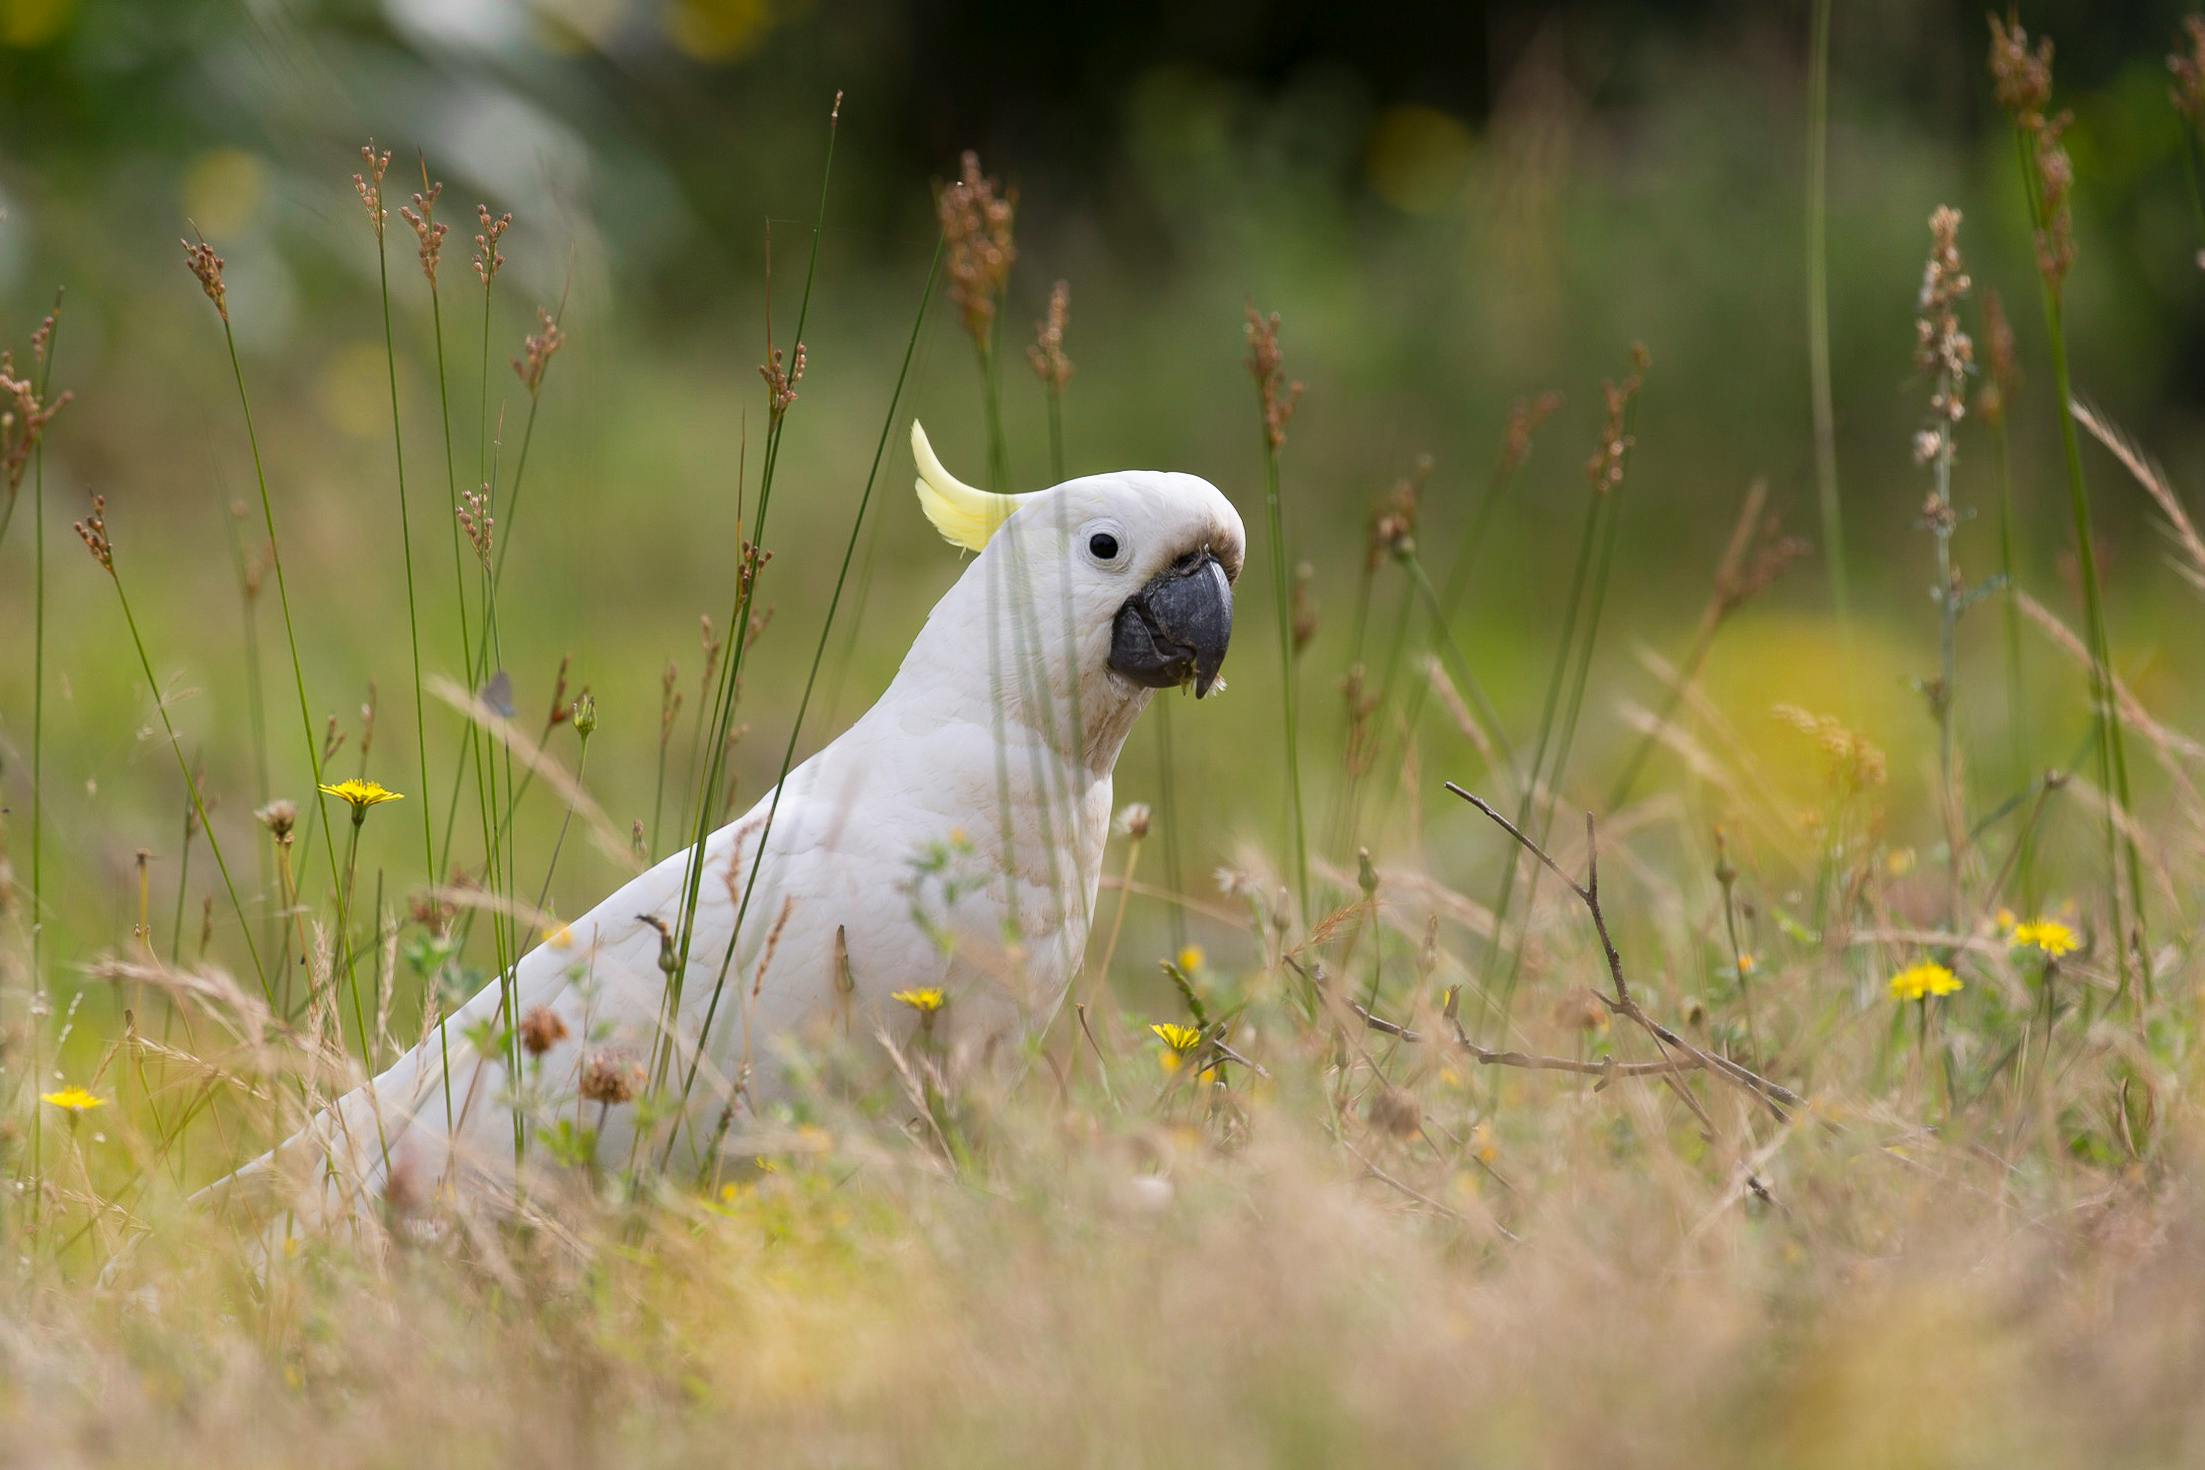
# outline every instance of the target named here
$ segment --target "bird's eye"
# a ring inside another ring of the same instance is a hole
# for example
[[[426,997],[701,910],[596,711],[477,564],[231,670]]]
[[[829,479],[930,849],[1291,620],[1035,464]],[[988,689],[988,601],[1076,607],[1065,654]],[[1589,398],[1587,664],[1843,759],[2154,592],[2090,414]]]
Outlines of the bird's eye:
[[[1097,532],[1090,537],[1088,544],[1089,551],[1096,560],[1106,562],[1115,560],[1119,553],[1119,542],[1115,536],[1107,532]]]

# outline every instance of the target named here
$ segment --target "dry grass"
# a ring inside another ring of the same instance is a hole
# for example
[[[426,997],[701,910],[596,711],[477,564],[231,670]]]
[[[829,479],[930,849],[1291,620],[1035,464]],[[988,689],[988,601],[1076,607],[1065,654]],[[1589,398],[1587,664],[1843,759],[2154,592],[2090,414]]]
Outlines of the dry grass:
[[[1456,641],[1465,579],[1434,590],[1415,549],[1415,494],[1372,541],[1353,651],[1332,651],[1298,610],[1284,502],[1305,491],[1281,450],[1301,387],[1280,369],[1278,317],[1249,312],[1279,660],[1273,834],[1210,884],[1136,879],[1150,812],[1124,823],[1106,859],[1095,971],[1019,1066],[967,1066],[884,1035],[826,1042],[789,1059],[809,1084],[781,1111],[736,1123],[710,1182],[600,1163],[514,1101],[532,1130],[521,1206],[403,1196],[327,1234],[283,1232],[193,1190],[430,1029],[440,983],[499,971],[553,923],[513,815],[539,775],[563,839],[576,814],[608,868],[678,849],[730,800],[754,589],[833,550],[761,540],[783,418],[806,368],[802,307],[787,360],[763,366],[770,428],[725,622],[705,624],[697,708],[681,720],[675,667],[653,728],[595,761],[657,762],[650,832],[623,837],[564,730],[587,740],[595,703],[565,703],[565,665],[542,738],[530,738],[493,647],[528,435],[564,334],[548,310],[512,367],[529,401],[517,465],[502,469],[489,436],[488,329],[478,410],[484,475],[459,510],[479,574],[454,544],[461,680],[433,674],[421,761],[457,773],[424,813],[424,845],[459,872],[356,873],[357,829],[341,869],[331,825],[346,819],[281,803],[263,817],[276,844],[236,924],[182,959],[150,943],[149,897],[108,947],[41,954],[25,916],[36,900],[0,860],[0,1465],[769,1464],[2190,1465],[2205,1454],[2196,889],[2205,877],[2204,747],[2115,675],[2094,593],[2079,636],[2049,587],[2006,592],[2057,650],[2035,675],[2079,719],[2093,703],[2154,755],[2147,798],[2125,808],[2110,766],[2093,787],[2063,772],[1994,790],[1967,757],[1991,738],[1957,675],[1956,452],[1965,354],[1939,358],[1937,554],[1946,597],[1938,694],[1912,748],[1886,750],[1847,715],[1719,706],[1699,677],[1718,635],[1806,552],[1780,533],[1759,486],[1713,548],[1705,613],[1678,658],[1647,653],[1665,688],[1656,713],[1589,685],[1645,358],[1610,389],[1583,496],[1583,538],[1528,771],[1507,741],[1530,709],[1494,710]],[[1015,252],[1014,195],[966,161],[940,196],[954,298],[974,339],[995,470],[1005,459],[995,327]],[[2177,490],[2148,453],[2078,404],[2074,417],[2136,477],[2196,582],[2205,556]],[[271,839],[201,803],[142,643],[118,659],[113,680],[144,672],[207,845]],[[1070,372],[1061,282],[1033,362],[1049,395],[1052,453]],[[1345,689],[1349,754],[1330,770],[1297,689]],[[594,1104],[662,1105],[665,1067],[600,1070]],[[1363,625],[1379,577],[1400,595],[1382,680],[1362,665]],[[1520,409],[1459,567],[1552,399]],[[1608,768],[1571,756],[1581,717],[1640,734]],[[2117,834],[2148,861],[2149,921],[2091,834]],[[1518,812],[1528,859],[1483,801],[1431,810],[1420,795],[1454,779]],[[540,1022],[488,1040],[518,1073],[529,1055],[581,1039]],[[1174,943],[1170,991],[1155,983],[1166,913],[1199,915],[1209,954]],[[2036,97],[2038,52],[2005,34],[2001,96]],[[484,319],[510,218],[478,205]],[[1892,768],[1937,766],[1936,811],[1908,811]],[[187,263],[229,329],[223,260],[187,243]],[[101,501],[82,525],[128,615]],[[4,378],[42,433],[66,394]],[[27,469],[41,494],[36,439],[10,438],[10,497]],[[661,925],[668,974],[688,974],[688,924]],[[2064,281],[2064,210],[2045,205],[2042,243]],[[1783,770],[1739,730],[1749,719],[1789,740]],[[60,1057],[92,1096],[40,1098]],[[676,831],[662,843],[666,771],[682,786]],[[1244,632],[1239,677],[1258,683],[1269,661]],[[430,286],[442,230],[413,220]],[[317,755],[295,643],[293,668],[310,764]],[[437,321],[447,466],[454,449]],[[1613,789],[1596,830],[1584,793]]]

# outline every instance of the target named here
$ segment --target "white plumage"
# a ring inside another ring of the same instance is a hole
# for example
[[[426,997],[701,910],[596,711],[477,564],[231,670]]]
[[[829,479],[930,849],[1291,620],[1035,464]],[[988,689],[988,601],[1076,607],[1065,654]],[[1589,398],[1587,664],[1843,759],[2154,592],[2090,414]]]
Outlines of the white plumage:
[[[711,1142],[729,1098],[739,1123],[786,1092],[780,1063],[790,1042],[839,1030],[864,1042],[881,1026],[900,1037],[920,1023],[917,1013],[888,999],[894,991],[938,986],[948,999],[933,1021],[935,1043],[969,1053],[1013,1044],[1047,1024],[1082,961],[1112,809],[1112,766],[1155,685],[1189,678],[1194,649],[1172,644],[1171,609],[1192,596],[1223,597],[1224,630],[1199,658],[1198,690],[1216,672],[1245,541],[1240,516],[1215,486],[1185,473],[1130,471],[1087,477],[1021,497],[989,497],[948,477],[914,424],[922,505],[949,538],[985,547],[933,609],[887,691],[854,725],[787,776],[762,857],[758,845],[775,793],[708,839],[691,955],[681,990],[674,1088],[703,1049],[692,1100],[678,1136],[659,1121],[651,1145],[691,1164]],[[448,1178],[512,1176],[512,1093],[502,1058],[477,1056],[463,1038],[481,1023],[500,1021],[501,987],[490,984],[420,1046],[237,1177],[263,1173],[275,1158],[344,1156],[351,1166],[322,1172],[345,1206],[363,1205],[393,1184],[412,1192]],[[663,1028],[667,989],[655,916],[679,933],[687,853],[662,860],[522,958],[515,972],[519,1014],[549,1006],[569,1035],[543,1058],[532,1092],[595,1127],[599,1108],[572,1104],[590,1059],[649,1060]],[[617,1166],[630,1157],[634,1105],[607,1111],[597,1156]],[[721,981],[743,885],[757,883]],[[1179,660],[1159,673],[1157,639]]]

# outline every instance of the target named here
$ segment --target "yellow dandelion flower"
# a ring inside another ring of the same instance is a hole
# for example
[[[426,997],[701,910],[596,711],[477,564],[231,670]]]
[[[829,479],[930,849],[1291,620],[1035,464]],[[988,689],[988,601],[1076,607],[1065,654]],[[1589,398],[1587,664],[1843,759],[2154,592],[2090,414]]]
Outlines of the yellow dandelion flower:
[[[1182,1055],[1193,1051],[1201,1040],[1201,1033],[1198,1029],[1172,1023],[1154,1023],[1148,1028],[1174,1052]]]
[[[1994,922],[1998,931],[2002,933],[2009,933],[2016,927],[2018,920],[2014,912],[2009,908],[2002,907],[1996,911]]]
[[[1199,971],[1206,965],[1206,953],[1200,945],[1190,944],[1180,949],[1175,958],[1179,969],[1189,974]]]
[[[1738,972],[1742,975],[1750,975],[1757,972],[1759,966],[1757,956],[1751,952],[1743,952],[1738,956],[1737,963]]]
[[[2056,959],[2072,953],[2080,947],[2079,937],[2071,927],[2055,919],[2039,918],[2032,921],[2018,924],[2011,930],[2010,943],[2014,948],[2033,948],[2049,958]]]
[[[570,927],[563,923],[554,923],[545,927],[543,934],[544,943],[553,949],[566,950],[573,945],[573,935]]]
[[[106,1101],[83,1087],[71,1085],[54,1092],[41,1094],[41,1101],[69,1113],[76,1114],[98,1109],[106,1105]]]
[[[1949,968],[1934,962],[1922,962],[1900,971],[1892,976],[1889,982],[1889,989],[1893,999],[1903,1001],[1945,996],[1963,989],[1962,982]]]
[[[323,784],[318,788],[322,793],[339,798],[352,806],[355,823],[362,820],[367,809],[372,806],[404,799],[402,794],[388,790],[375,781],[358,778],[348,778],[336,784]]]
[[[1916,854],[1912,848],[1902,848],[1887,853],[1885,860],[1886,873],[1892,877],[1903,877],[1912,872],[1916,865]]]
[[[943,1008],[946,998],[942,989],[929,987],[902,990],[891,994],[891,999],[929,1017]]]

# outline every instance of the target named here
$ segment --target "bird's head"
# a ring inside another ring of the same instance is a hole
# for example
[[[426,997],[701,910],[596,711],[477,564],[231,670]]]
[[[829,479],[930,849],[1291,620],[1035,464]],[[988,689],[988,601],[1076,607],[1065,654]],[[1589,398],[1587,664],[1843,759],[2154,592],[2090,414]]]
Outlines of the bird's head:
[[[912,433],[920,502],[936,528],[952,543],[1005,561],[1014,623],[1029,624],[1043,647],[1069,637],[1082,674],[1100,669],[1132,690],[1192,686],[1197,699],[1211,691],[1227,651],[1233,620],[1233,587],[1243,564],[1246,534],[1239,513],[1216,487],[1195,475],[1158,471],[1121,471],[1075,479],[1046,490],[1017,495],[994,494],[966,485],[944,469],[916,421]]]

